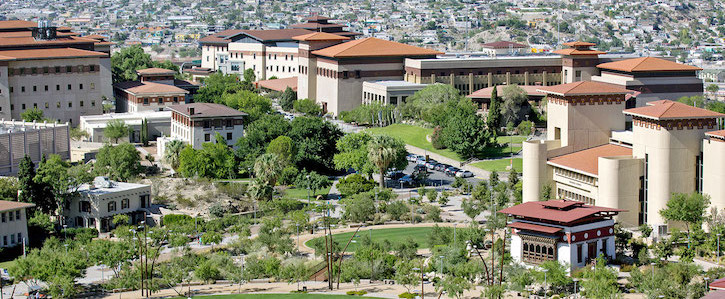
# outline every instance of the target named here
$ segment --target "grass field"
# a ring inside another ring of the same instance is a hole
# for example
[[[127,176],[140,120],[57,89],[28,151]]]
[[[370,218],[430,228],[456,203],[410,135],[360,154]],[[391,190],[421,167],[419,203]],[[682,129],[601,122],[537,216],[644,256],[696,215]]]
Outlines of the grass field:
[[[502,158],[504,159],[491,160],[473,163],[469,165],[489,171],[505,172],[509,170],[505,169],[510,165],[510,158]],[[522,170],[522,158],[514,158],[513,161],[514,169],[521,174]]]
[[[296,294],[238,294],[224,295],[202,296],[195,296],[201,298],[228,299],[269,299],[273,298],[290,299],[332,299],[353,298],[353,296],[345,295],[337,295],[315,294],[300,294],[294,293]],[[367,297],[367,296],[363,298],[378,298],[376,297]]]
[[[5,269],[7,269],[15,263],[14,259],[13,261],[0,262],[0,268]]]
[[[388,240],[394,245],[407,241],[409,236],[418,244],[418,248],[428,248],[428,236],[433,227],[410,227],[408,228],[402,228],[376,229],[372,229],[372,238],[374,242],[381,242],[384,240]],[[354,232],[348,232],[346,233],[334,234],[333,239],[340,244],[343,249]],[[348,252],[356,251],[358,244],[351,242],[347,249]],[[369,229],[361,229],[357,235],[370,234]],[[307,242],[306,245],[312,247],[311,245],[314,239]]]
[[[307,199],[308,197],[308,193],[307,189],[301,188],[300,189],[296,188],[290,188],[283,191],[284,192],[283,197],[286,198],[303,199]],[[314,200],[316,196],[321,195],[325,196],[329,193],[330,187],[321,190],[317,190],[313,195],[311,191],[310,194],[310,198]]]

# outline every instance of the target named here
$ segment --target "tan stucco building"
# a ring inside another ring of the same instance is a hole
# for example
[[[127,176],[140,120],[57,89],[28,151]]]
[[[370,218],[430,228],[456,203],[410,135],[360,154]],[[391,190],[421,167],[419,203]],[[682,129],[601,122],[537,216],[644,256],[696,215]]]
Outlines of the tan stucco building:
[[[25,241],[27,245],[28,234],[27,225],[27,209],[36,206],[33,204],[20,202],[0,200],[0,248],[5,247],[21,246]]]

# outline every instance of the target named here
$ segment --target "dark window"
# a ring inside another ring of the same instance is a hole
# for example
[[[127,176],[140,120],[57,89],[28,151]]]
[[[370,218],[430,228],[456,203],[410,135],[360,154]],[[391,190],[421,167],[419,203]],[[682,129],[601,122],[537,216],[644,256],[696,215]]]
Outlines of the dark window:
[[[114,201],[112,201],[108,203],[108,212],[111,212],[116,211],[116,202]]]
[[[47,85],[45,85],[44,88],[45,91],[48,91],[49,90],[49,86]]]
[[[80,107],[83,107],[84,105],[84,101],[80,101],[79,103]]]
[[[33,74],[37,74],[37,69],[36,67],[32,67],[31,69],[31,73]]]
[[[59,91],[60,89],[60,85],[56,85],[56,90]]]
[[[149,99],[147,98],[143,98],[143,103],[144,105],[148,105],[149,103]]]
[[[22,86],[21,88],[21,92],[25,92],[25,86]]]
[[[14,91],[14,89],[11,85],[10,90],[10,92],[13,93]]]
[[[61,72],[61,68],[60,66],[56,66],[55,69],[55,73],[59,73]]]
[[[174,103],[178,103],[179,99],[178,101],[178,97],[173,97],[173,101]]]
[[[18,211],[15,211],[15,216],[16,220],[21,220],[21,214],[20,210],[16,210]]]
[[[583,256],[582,244],[578,244],[577,247],[577,263],[581,263],[583,259],[582,254]]]
[[[121,209],[125,209],[129,208],[129,200],[127,199],[122,199],[121,206],[122,206]]]
[[[43,73],[45,74],[49,73],[49,67],[43,67]]]
[[[355,73],[355,78],[361,78],[361,72],[360,70],[356,70]]]
[[[232,140],[232,134],[233,133],[229,132],[227,134],[227,140]]]
[[[164,100],[162,97],[159,97],[158,100],[158,104],[163,104]]]
[[[207,120],[206,120],[204,121],[203,122],[203,128],[210,128],[211,126],[211,122]],[[205,141],[209,141],[208,139]],[[208,133],[207,136],[209,135]]]
[[[91,72],[95,71],[95,65],[91,65],[90,64],[89,69]]]
[[[25,110],[26,108],[26,104],[22,104],[22,109]]]
[[[33,92],[37,92],[37,86],[33,86]]]
[[[72,68],[72,66],[66,66],[66,72],[69,73],[73,71]]]
[[[79,89],[82,90],[83,88],[83,84],[79,84]]]
[[[72,90],[72,85],[70,84],[67,85],[67,90]]]
[[[226,127],[233,127],[233,120],[226,120]]]
[[[72,108],[72,102],[68,102],[68,108]]]
[[[206,142],[209,142],[210,140],[210,134],[206,133],[204,138]]]

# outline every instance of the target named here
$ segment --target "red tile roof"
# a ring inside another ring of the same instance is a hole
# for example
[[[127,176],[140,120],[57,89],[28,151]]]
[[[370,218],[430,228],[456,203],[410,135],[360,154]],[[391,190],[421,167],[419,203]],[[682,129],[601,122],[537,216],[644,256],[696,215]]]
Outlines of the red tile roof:
[[[153,95],[160,94],[177,95],[189,93],[188,91],[170,84],[155,83],[153,82],[127,81],[129,82],[122,82],[114,84],[114,86],[127,92],[137,95]]]
[[[247,113],[231,108],[225,105],[213,103],[189,103],[191,104],[186,104],[168,107],[173,110],[183,115],[189,115],[189,108],[194,108],[194,114],[190,117],[194,118],[213,117],[226,117],[243,116],[247,115]]]
[[[725,278],[721,278],[715,280],[710,283],[709,283],[708,287],[712,290],[725,290]],[[715,298],[725,298],[723,297],[712,297]],[[725,293],[722,294],[725,295]]]
[[[297,79],[296,75],[295,77],[284,78],[268,80],[261,80],[254,83],[258,88],[261,87],[277,91],[284,91],[288,87],[295,91],[297,90]]]
[[[527,48],[528,46],[526,45],[514,42],[506,41],[495,41],[497,42],[486,43],[481,45],[485,48],[499,49],[518,48]]]
[[[613,144],[607,144],[583,150],[564,155],[559,156],[549,159],[548,163],[552,165],[586,173],[591,175],[598,176],[598,158],[603,157],[628,156],[632,156],[632,149],[627,147]]]
[[[10,201],[0,200],[0,211],[16,210],[17,209],[35,207],[35,204],[22,202]]]
[[[140,69],[135,72],[140,75],[175,75],[176,73],[175,71],[162,68],[148,68],[144,69]]]
[[[49,49],[33,49],[0,51],[0,60],[6,60],[10,61],[15,60],[52,59],[86,58],[93,57],[107,57],[107,53],[70,48],[51,48]]]
[[[543,86],[533,85],[518,85],[526,92],[528,96],[539,96],[543,97],[546,94],[538,90]],[[488,87],[475,91],[466,97],[473,98],[481,98],[490,99],[492,91],[494,87]],[[497,91],[500,92],[502,88],[507,85],[500,85],[497,87]]]
[[[716,131],[706,132],[705,135],[713,137],[720,139],[725,139],[725,130],[718,130],[720,131]]]
[[[573,47],[581,47],[594,46],[597,44],[587,42],[579,41],[575,41],[571,42],[563,43],[562,45]]]
[[[231,37],[241,34],[245,34],[253,38],[264,42],[269,41],[289,41],[293,40],[293,37],[311,33],[311,31],[304,29],[279,29],[275,30],[227,30],[208,36],[202,38],[198,41],[204,43],[228,43],[232,41]]]
[[[312,21],[323,21],[330,20],[330,18],[328,17],[318,15],[314,15],[314,16],[307,18],[307,20]]]
[[[598,68],[605,69],[628,72],[655,72],[678,71],[697,71],[702,69],[698,67],[687,65],[660,58],[652,57],[641,57],[639,58],[635,58],[605,63],[597,65]]]
[[[579,203],[572,207],[563,209],[558,209],[546,206],[546,202],[542,201],[536,201],[534,202],[527,202],[511,207],[503,209],[497,212],[526,218],[546,220],[566,224],[592,216],[595,216],[603,214],[615,214],[626,210],[587,205]],[[551,200],[554,201],[565,201],[563,200]]]
[[[300,41],[340,41],[349,40],[351,38],[335,34],[322,32],[314,32],[308,34],[292,37],[292,39]]]
[[[723,118],[725,115],[720,113],[687,105],[683,103],[666,100],[658,100],[660,101],[647,102],[646,106],[623,110],[624,114],[660,120],[669,119],[685,119],[708,118]]]
[[[20,20],[9,20],[7,21],[0,21],[0,29],[16,29],[29,28],[33,28],[37,27],[37,22]]]
[[[590,81],[579,81],[570,83],[550,86],[542,86],[537,89],[538,91],[549,94],[554,94],[562,96],[587,95],[625,94],[632,93],[635,91],[628,90],[613,84]]]
[[[442,54],[442,52],[395,42],[371,37],[351,41],[314,51],[311,53],[315,55],[336,58],[365,57],[395,57],[418,56],[432,56]]]
[[[596,50],[588,49],[583,50],[579,49],[571,48],[567,48],[569,49],[561,49],[553,51],[551,52],[553,53],[563,55],[595,55],[606,54],[606,52]]]
[[[549,226],[533,224],[522,222],[514,222],[506,226],[517,229],[526,230],[544,233],[547,234],[553,234],[558,232],[562,230],[562,228],[553,227]]]

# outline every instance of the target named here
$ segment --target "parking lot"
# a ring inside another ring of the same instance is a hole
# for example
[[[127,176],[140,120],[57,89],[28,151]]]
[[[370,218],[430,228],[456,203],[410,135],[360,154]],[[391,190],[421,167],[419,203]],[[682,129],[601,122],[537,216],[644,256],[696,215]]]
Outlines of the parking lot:
[[[427,186],[443,187],[447,189],[451,188],[451,184],[455,181],[455,176],[448,175],[440,170],[429,169],[427,166],[428,179],[423,183]],[[418,187],[418,182],[410,184],[400,182],[400,176],[394,179],[386,178],[386,185],[391,188],[398,190],[416,188]],[[409,160],[407,167],[402,172],[403,175],[411,175],[416,171],[415,167],[419,165],[418,162],[412,162]],[[471,173],[469,177],[463,178],[474,185],[481,181],[480,179],[473,177]]]

